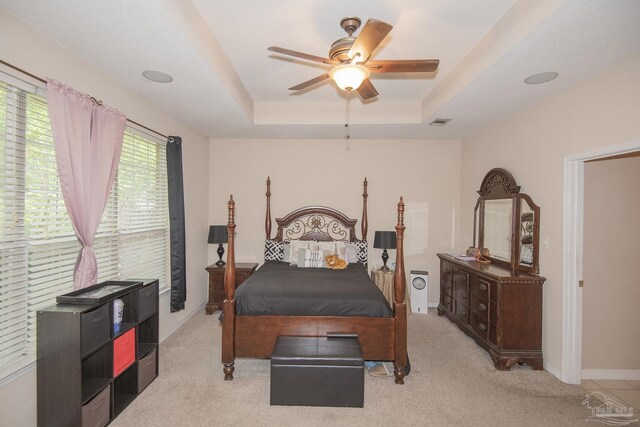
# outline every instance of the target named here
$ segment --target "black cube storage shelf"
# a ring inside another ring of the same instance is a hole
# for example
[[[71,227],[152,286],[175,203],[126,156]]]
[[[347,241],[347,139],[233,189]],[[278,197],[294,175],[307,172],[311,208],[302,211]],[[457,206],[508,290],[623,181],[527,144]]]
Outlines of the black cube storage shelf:
[[[38,426],[104,426],[117,417],[158,375],[159,312],[158,307],[159,283],[157,279],[130,279],[122,282],[109,281],[85,289],[97,298],[88,297],[80,290],[61,296],[56,304],[37,312],[37,368]],[[114,353],[114,341],[120,340],[118,345],[127,341],[126,332],[134,331],[135,339],[125,346],[125,354],[130,356],[133,345],[133,363],[126,359],[128,366],[114,376],[114,370],[120,356]],[[113,322],[113,301],[118,298],[124,302],[123,319],[119,331],[114,333]],[[99,292],[101,286],[111,286],[114,292]]]

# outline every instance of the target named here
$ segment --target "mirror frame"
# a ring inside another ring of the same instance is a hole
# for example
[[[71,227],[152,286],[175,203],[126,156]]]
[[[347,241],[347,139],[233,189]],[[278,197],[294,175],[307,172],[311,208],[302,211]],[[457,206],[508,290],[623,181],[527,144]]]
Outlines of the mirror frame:
[[[485,200],[512,199],[510,253],[510,260],[506,260],[489,256],[493,263],[510,268],[514,271],[523,271],[538,274],[539,270],[539,239],[540,209],[527,194],[520,193],[520,188],[513,177],[507,170],[500,168],[493,168],[485,176],[478,191],[479,197],[474,208],[473,247],[484,248],[484,234]],[[526,202],[533,213],[532,241],[533,249],[532,265],[520,263],[521,248],[520,241],[522,237],[521,230],[521,220],[522,202]]]

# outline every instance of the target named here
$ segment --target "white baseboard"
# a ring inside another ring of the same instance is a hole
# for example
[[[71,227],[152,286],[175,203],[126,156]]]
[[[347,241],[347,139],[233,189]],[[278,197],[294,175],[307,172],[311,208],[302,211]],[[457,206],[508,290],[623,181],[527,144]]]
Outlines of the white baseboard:
[[[164,342],[168,338],[174,333],[183,325],[194,316],[201,312],[203,312],[205,308],[206,302],[204,302],[194,310],[186,315],[182,320],[172,325],[171,325],[170,329],[164,337],[160,337],[160,343]]]
[[[604,379],[627,380],[640,380],[640,369],[582,369],[581,374],[582,379]]]
[[[562,381],[560,373],[560,371],[553,366],[545,364],[544,362],[544,370],[548,372],[557,378]]]

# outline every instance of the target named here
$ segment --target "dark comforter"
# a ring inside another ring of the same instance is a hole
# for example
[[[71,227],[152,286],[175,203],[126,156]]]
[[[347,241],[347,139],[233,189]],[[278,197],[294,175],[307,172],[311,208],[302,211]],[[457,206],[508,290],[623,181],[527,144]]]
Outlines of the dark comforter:
[[[329,316],[393,317],[392,310],[381,292],[371,280],[363,264],[351,264],[344,270],[293,267],[284,262],[266,261],[264,265],[238,287],[235,294],[236,304],[236,314],[244,315]]]

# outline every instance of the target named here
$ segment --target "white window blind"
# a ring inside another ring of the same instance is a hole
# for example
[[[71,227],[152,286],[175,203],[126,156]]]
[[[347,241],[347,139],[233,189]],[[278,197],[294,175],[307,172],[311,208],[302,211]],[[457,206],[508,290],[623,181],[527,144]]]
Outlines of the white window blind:
[[[167,285],[170,268],[168,198],[165,144],[153,143],[147,139],[128,131],[125,134],[117,178],[117,201],[118,223],[120,270],[121,277],[140,278],[160,278],[160,287]]]
[[[13,363],[25,353],[27,348],[27,311],[28,297],[25,285],[27,280],[27,252],[25,234],[24,213],[25,209],[24,188],[25,149],[21,134],[17,130],[19,119],[24,117],[24,103],[19,91],[0,81],[0,238],[0,367]]]
[[[73,290],[73,270],[80,248],[64,204],[57,175],[54,144],[52,138],[45,97],[37,94],[38,90],[0,73],[0,355],[0,379],[34,359],[37,311],[56,302],[54,297]],[[127,127],[118,172],[93,245],[98,264],[98,281],[132,278],[159,278],[161,289],[169,284],[169,228],[165,142]]]

